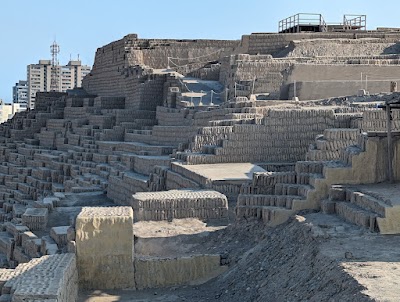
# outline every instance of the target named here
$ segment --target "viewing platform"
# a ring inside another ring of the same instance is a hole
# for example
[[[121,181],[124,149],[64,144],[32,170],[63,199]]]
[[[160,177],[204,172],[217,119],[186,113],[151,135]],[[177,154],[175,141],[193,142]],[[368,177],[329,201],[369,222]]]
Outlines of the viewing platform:
[[[279,22],[279,33],[290,33],[313,32],[340,32],[360,30],[366,30],[366,15],[344,15],[342,23],[327,23],[321,14],[301,13],[297,14],[284,19]]]

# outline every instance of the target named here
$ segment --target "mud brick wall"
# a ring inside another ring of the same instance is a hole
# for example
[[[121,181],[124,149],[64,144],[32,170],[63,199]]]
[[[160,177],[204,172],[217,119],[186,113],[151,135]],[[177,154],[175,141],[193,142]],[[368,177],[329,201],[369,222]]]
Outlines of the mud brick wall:
[[[207,61],[214,61],[221,57],[228,55],[233,52],[239,45],[241,41],[217,40],[205,40],[201,39],[197,40],[173,40],[151,39],[126,39],[126,47],[130,50],[127,56],[130,65],[146,65],[152,68],[166,68],[168,65],[168,57],[177,58],[182,59],[173,61],[177,65],[181,65],[188,63],[187,58],[202,57],[208,54],[210,55],[206,57]]]
[[[148,178],[146,176],[142,175],[132,172],[124,172],[117,176],[112,175],[108,178],[108,182],[107,197],[113,200],[116,204],[123,205],[129,205],[131,198],[132,194],[139,192],[148,191],[147,182]]]
[[[229,97],[232,98],[235,94],[235,82],[239,84],[236,85],[236,95],[245,96],[249,96],[253,90],[254,93],[262,93],[269,92],[271,99],[280,99],[281,87],[287,78],[287,72],[295,61],[285,60],[274,60],[270,55],[256,55],[241,54],[237,55],[232,55],[229,61],[228,60],[224,60],[221,67],[220,82],[224,84],[229,90]],[[254,78],[254,88],[253,87],[253,82]]]
[[[157,288],[184,284],[194,280],[206,278],[210,276],[221,269],[221,259],[220,255],[196,255],[192,256],[173,258],[164,258],[136,257],[135,260],[135,269],[136,273],[135,278],[137,289],[153,288]]]
[[[160,143],[167,145],[171,144],[174,145],[178,143],[189,141],[197,132],[197,128],[188,126],[154,126],[152,132],[152,137],[155,142]]]
[[[35,105],[35,109],[38,111],[49,112],[51,108],[50,109],[49,105],[53,104],[52,108],[56,107],[61,108],[65,107],[65,98],[67,94],[66,93],[56,92],[39,92],[36,94]]]
[[[371,64],[301,64],[295,63],[292,67],[286,82],[289,83],[296,81],[297,90],[296,94],[301,100],[320,99],[342,95],[355,95],[359,89],[365,88],[365,81],[361,84],[360,77],[361,74],[368,75],[368,79],[367,90],[371,93],[390,92],[390,80],[381,80],[384,79],[397,79],[400,72],[400,65],[386,65],[386,66]],[[289,86],[285,85],[282,90],[281,99],[290,99],[293,95],[293,86]]]
[[[291,42],[288,48],[287,48],[277,56],[296,57],[352,57],[375,56],[385,54],[395,54],[399,53],[399,48],[398,39],[389,38],[385,39],[329,39],[307,40],[299,40]]]
[[[358,145],[360,134],[360,129],[356,128],[357,129],[328,129],[324,130],[323,135],[317,136],[315,144],[310,146],[310,150],[307,152],[306,159],[316,161],[339,160],[340,156],[342,150],[346,149],[346,147],[351,146]]]
[[[189,146],[190,150],[194,152],[198,152],[203,150],[204,146],[208,145],[215,146],[219,145],[222,140],[227,138],[229,133],[233,133],[233,126],[215,126],[213,127],[203,127],[197,130],[198,132],[192,141]]]
[[[296,81],[296,95],[301,100],[314,100],[327,98],[341,96],[356,95],[360,89],[365,88],[365,80],[362,84],[360,80],[322,80],[320,81]],[[377,94],[383,92],[390,92],[390,80],[374,80],[372,81],[368,81],[367,89],[370,94]],[[294,97],[294,91],[293,84],[289,84],[287,89],[282,90],[283,92],[281,96],[282,99],[286,98],[290,99]],[[396,68],[400,72],[400,66]],[[373,66],[368,70],[374,70]]]
[[[335,116],[333,110],[318,109],[290,110],[284,110],[271,109],[266,114],[261,124],[245,125],[234,125],[232,133],[227,133],[227,138],[223,140],[221,145],[214,150],[214,157],[207,154],[188,154],[186,159],[189,164],[206,164],[226,162],[292,162],[300,160],[304,160],[309,145],[314,142],[316,135],[321,134],[324,130],[335,126]]]
[[[125,288],[130,288],[134,287],[133,248],[133,212],[131,208],[127,207],[95,208],[91,207],[84,207],[76,219],[76,240],[77,262],[79,277],[79,283],[83,288],[92,289],[100,288],[104,289]]]
[[[146,99],[147,95],[141,95],[148,93],[149,89],[145,91],[140,87],[143,82],[143,78],[152,73],[151,68],[167,68],[168,64],[168,57],[182,58],[184,59],[201,56],[208,53],[211,55],[207,60],[213,61],[230,54],[239,46],[240,41],[206,40],[157,40],[137,39],[137,35],[128,35],[121,39],[99,48],[96,52],[95,61],[91,72],[88,76],[84,78],[82,85],[89,93],[101,96],[109,96],[126,97],[127,104],[127,108],[141,109],[147,109],[149,105],[145,105],[154,101],[151,99]],[[144,103],[137,108],[137,97],[144,98]],[[157,83],[157,86],[152,89],[158,91],[160,83]],[[162,99],[160,99],[158,104],[162,105]],[[188,63],[187,59],[183,64]],[[198,67],[202,66],[200,63]]]
[[[158,125],[163,126],[185,125],[189,126],[193,124],[193,113],[190,112],[194,110],[184,109],[177,109],[169,108],[158,106],[156,112],[156,117],[158,124]]]
[[[12,301],[18,302],[27,301],[50,301],[71,302],[76,301],[78,293],[78,274],[76,264],[76,259],[74,254],[58,254],[60,255],[43,256],[22,264],[18,265],[16,269],[12,270],[6,270],[2,269],[0,274],[2,281],[6,281],[2,289],[3,293],[11,293]]]
[[[142,78],[140,85],[137,85],[135,90],[133,94],[129,94],[126,98],[126,109],[145,110],[155,110],[157,106],[163,105],[163,100],[164,84],[166,80],[166,75],[151,75]]]
[[[98,97],[94,98],[94,107],[96,107],[102,109],[124,109],[125,107],[125,98],[123,97],[112,97],[108,96],[110,97]]]
[[[198,218],[203,220],[222,219],[227,218],[228,204],[226,196],[216,191],[194,190],[170,190],[172,191],[137,193],[132,196],[132,205],[135,215],[135,221],[148,220],[171,220],[175,218]]]
[[[46,228],[48,220],[48,209],[46,208],[28,208],[22,216],[22,224],[30,228],[28,229],[35,230],[43,230]]]
[[[259,33],[251,34],[248,38],[248,54],[277,54],[289,46],[290,42],[296,40],[323,39],[357,39],[368,38],[391,39],[400,39],[400,33],[359,32],[355,33],[351,32],[343,33],[333,33],[300,33],[286,34],[264,33]]]
[[[200,188],[199,184],[185,177],[180,174],[170,170],[168,170],[165,177],[164,182],[165,180],[165,185],[164,190],[182,189],[189,188]]]
[[[362,121],[360,126],[362,131],[387,131],[387,127],[386,112],[381,109],[377,109],[375,110],[371,110],[363,112],[363,116]],[[392,110],[392,129],[398,131],[400,130],[400,110]]]

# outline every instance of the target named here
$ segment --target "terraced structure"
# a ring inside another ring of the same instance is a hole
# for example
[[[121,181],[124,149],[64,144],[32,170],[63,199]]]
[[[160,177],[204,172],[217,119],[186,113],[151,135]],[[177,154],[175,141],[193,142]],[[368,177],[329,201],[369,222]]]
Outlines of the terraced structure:
[[[387,115],[379,106],[400,101],[400,93],[389,92],[390,80],[381,80],[371,83],[371,96],[353,79],[361,72],[390,75],[399,72],[398,32],[365,31],[360,33],[254,34],[243,36],[241,41],[139,39],[135,33],[97,49],[93,71],[83,80],[83,88],[64,93],[38,93],[34,110],[19,113],[0,127],[0,222],[0,250],[3,267],[1,273],[1,301],[40,301],[76,301],[78,284],[85,289],[157,288],[207,280],[233,267],[221,246],[207,253],[199,247],[197,252],[180,251],[175,258],[167,251],[156,250],[155,245],[165,242],[155,235],[138,235],[135,226],[152,229],[156,221],[177,238],[190,228],[172,226],[180,220],[205,222],[195,232],[208,234],[209,228],[230,227],[257,221],[266,229],[287,224],[299,213],[321,211],[381,235],[400,233],[400,209],[394,187],[385,182],[388,178]],[[394,157],[391,163],[395,180],[400,180],[399,143],[400,115],[393,110],[391,124]],[[43,289],[31,280],[36,273],[43,279]],[[364,50],[356,56],[352,51],[361,45]],[[120,265],[126,276],[118,275]],[[177,57],[182,64],[172,64]]]

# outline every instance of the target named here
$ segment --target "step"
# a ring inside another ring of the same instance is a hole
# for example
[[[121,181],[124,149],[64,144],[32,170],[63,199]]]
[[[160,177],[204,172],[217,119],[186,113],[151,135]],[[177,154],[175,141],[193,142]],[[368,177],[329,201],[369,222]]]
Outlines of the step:
[[[376,198],[361,192],[353,191],[350,195],[350,202],[362,208],[375,213],[379,215],[380,217],[384,217],[385,216],[386,208],[391,207],[382,201]]]
[[[288,183],[295,184],[296,182],[296,172],[257,172],[253,174],[253,186],[274,186],[278,183]]]
[[[169,166],[172,159],[168,156],[146,156],[134,155],[133,160],[133,170],[136,172],[140,174],[149,175],[153,171],[153,167],[156,166]]]
[[[338,185],[333,185],[329,191],[329,199],[322,201],[321,207],[324,212],[328,214],[336,214],[345,220],[356,225],[369,229],[370,231],[377,232],[379,231],[378,220],[385,221],[386,214],[392,210],[396,210],[392,206],[389,201],[385,201],[369,194],[355,187],[349,187]]]
[[[139,192],[147,191],[148,187],[147,183],[149,179],[146,175],[139,174],[134,172],[130,172],[120,172],[119,175],[110,175],[108,179],[107,196],[108,197],[114,200],[115,203],[124,205],[128,205],[131,197],[134,193]]]
[[[296,183],[299,184],[310,185],[314,187],[315,187],[315,180],[318,179],[323,178],[323,176],[322,174],[314,173],[298,173],[296,177]]]
[[[347,221],[354,224],[368,229],[374,232],[378,231],[377,220],[378,214],[366,210],[352,203],[348,202],[336,202],[335,207],[335,213],[342,218]]]
[[[259,207],[266,206],[273,206],[291,209],[293,200],[299,199],[299,196],[293,195],[294,196],[288,195],[273,195],[243,194],[239,194],[237,201],[237,206],[261,206]]]
[[[337,185],[330,187],[329,194],[329,200],[338,202],[345,201],[349,202],[359,207],[372,212],[376,214],[380,217],[385,217],[386,209],[392,206],[386,202],[368,194],[363,192],[356,188],[349,187]]]
[[[297,163],[296,161],[295,169],[296,173],[300,174],[302,173],[321,174],[323,173],[324,165],[325,165],[325,161],[298,161]]]
[[[275,195],[297,195],[303,197],[307,197],[308,192],[313,189],[313,187],[309,185],[303,184],[295,184],[279,183],[275,185]]]
[[[294,210],[290,210],[281,207],[267,206],[257,207],[259,206],[238,206],[236,209],[236,215],[238,219],[243,219],[253,218],[262,219],[265,224],[269,226],[275,226],[281,224],[285,222],[294,214]]]
[[[188,178],[181,174],[177,172],[175,172],[171,170],[167,170],[166,181],[166,188],[167,190],[178,189],[193,188],[197,188],[195,189],[201,188],[200,184],[193,180],[189,178]]]
[[[350,146],[345,149],[340,150],[340,155],[339,160],[343,162],[348,165],[351,165],[352,163],[352,158],[357,155],[364,151],[358,146]]]
[[[212,127],[219,126],[232,126],[238,124],[254,124],[256,123],[254,118],[245,118],[241,119],[229,119],[215,120],[209,121],[209,125]]]

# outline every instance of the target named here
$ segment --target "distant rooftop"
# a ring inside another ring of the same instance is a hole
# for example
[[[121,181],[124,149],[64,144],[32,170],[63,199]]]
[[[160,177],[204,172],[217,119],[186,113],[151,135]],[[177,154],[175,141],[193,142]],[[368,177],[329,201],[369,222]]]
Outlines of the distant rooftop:
[[[299,13],[284,19],[279,22],[279,33],[289,33],[312,32],[336,32],[357,31],[366,30],[366,15],[344,15],[342,22],[334,23],[327,23],[321,14],[303,13]]]

